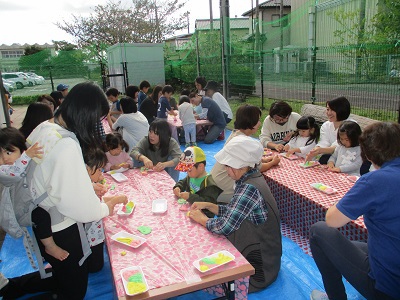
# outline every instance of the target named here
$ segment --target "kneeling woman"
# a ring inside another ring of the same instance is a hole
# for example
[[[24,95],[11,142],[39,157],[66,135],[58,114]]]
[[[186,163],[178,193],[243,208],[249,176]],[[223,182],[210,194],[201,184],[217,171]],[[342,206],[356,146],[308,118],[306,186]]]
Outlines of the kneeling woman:
[[[227,205],[218,205],[207,202],[197,202],[192,204],[189,217],[202,225],[212,232],[218,234],[225,235],[232,243],[252,265],[255,269],[255,274],[250,277],[249,292],[253,292],[263,289],[276,280],[279,271],[281,262],[282,249],[279,212],[274,198],[263,176],[254,166],[260,162],[263,152],[263,148],[260,142],[246,136],[236,136],[215,155],[215,159],[221,164],[226,166],[228,174],[235,181],[236,185],[233,197]],[[210,220],[201,210],[205,208],[219,217]]]

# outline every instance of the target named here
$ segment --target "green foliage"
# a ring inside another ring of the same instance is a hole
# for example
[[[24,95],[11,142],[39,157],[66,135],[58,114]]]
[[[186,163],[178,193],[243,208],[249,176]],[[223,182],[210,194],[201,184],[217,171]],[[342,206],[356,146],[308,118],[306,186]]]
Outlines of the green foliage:
[[[31,55],[42,51],[44,49],[35,45],[31,45],[33,46],[29,46],[24,49],[24,55]]]
[[[60,78],[69,78],[78,77],[84,75],[88,73],[88,68],[84,64],[84,56],[81,50],[73,50],[69,51],[59,51],[58,56],[52,57],[50,65],[52,69],[53,76]]]
[[[13,101],[12,105],[28,105],[31,103],[36,102],[38,98],[41,95],[30,95],[28,96],[13,96]]]
[[[400,39],[400,2],[393,0],[380,0],[378,6],[379,10],[377,14],[374,19],[374,25],[376,26],[377,30],[376,40],[379,42],[388,43],[397,43]]]
[[[46,49],[41,51],[30,55],[25,54],[25,55],[21,57],[18,63],[19,65],[19,69],[22,71],[28,71],[35,70],[35,71],[38,75],[42,75],[41,68],[43,66],[47,64],[48,64],[51,54],[50,49]]]

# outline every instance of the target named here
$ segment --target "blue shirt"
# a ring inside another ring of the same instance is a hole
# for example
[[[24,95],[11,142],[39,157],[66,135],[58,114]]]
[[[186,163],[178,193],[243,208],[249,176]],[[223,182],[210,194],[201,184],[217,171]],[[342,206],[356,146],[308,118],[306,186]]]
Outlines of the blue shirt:
[[[168,114],[167,110],[170,111],[171,109],[171,107],[167,98],[163,96],[161,96],[158,101],[158,105],[157,116],[158,118],[162,118],[166,119]]]
[[[138,94],[138,110],[139,110],[142,103],[146,98],[147,96],[144,92],[140,90]]]
[[[365,224],[368,230],[368,256],[370,264],[370,269],[369,276],[375,280],[375,288],[397,299],[400,298],[400,201],[399,194],[397,189],[400,185],[400,157],[391,161],[384,163],[380,169],[363,175],[340,201],[337,205],[338,210],[351,219],[354,220],[363,214]]]
[[[203,95],[201,105],[203,109],[207,109],[207,119],[212,122],[213,122],[213,124],[220,127],[224,127],[226,126],[226,122],[225,117],[222,111],[216,102],[210,98]]]
[[[243,221],[247,219],[255,225],[261,224],[267,221],[268,210],[264,200],[259,190],[254,186],[250,184],[244,183],[245,179],[258,170],[252,169],[245,174],[236,182],[236,186],[233,197],[227,205],[219,205],[218,217],[213,219],[209,219],[206,224],[206,228],[213,233],[220,234],[227,236],[239,228]]]

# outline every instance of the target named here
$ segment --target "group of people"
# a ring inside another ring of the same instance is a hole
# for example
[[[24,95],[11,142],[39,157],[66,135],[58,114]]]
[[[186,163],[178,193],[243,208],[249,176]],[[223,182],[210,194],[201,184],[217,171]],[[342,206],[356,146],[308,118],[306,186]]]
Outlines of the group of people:
[[[107,191],[101,183],[101,171],[140,166],[157,171],[167,171],[176,182],[172,188],[172,193],[192,204],[187,216],[211,232],[226,236],[256,270],[250,278],[249,293],[263,289],[276,280],[280,269],[282,250],[279,210],[262,173],[281,162],[278,156],[263,157],[265,148],[302,156],[308,160],[317,159],[331,171],[358,175],[363,159],[371,162],[375,171],[363,175],[345,197],[327,211],[326,221],[313,224],[310,235],[310,245],[317,265],[321,272],[327,295],[319,291],[312,291],[311,299],[346,299],[342,275],[367,299],[399,299],[400,261],[397,254],[400,249],[400,221],[395,193],[390,187],[399,184],[400,146],[392,141],[400,138],[400,125],[377,122],[361,131],[360,125],[350,119],[350,102],[343,96],[326,102],[328,120],[320,128],[312,116],[299,116],[286,102],[280,101],[273,103],[263,123],[259,141],[251,137],[261,126],[261,109],[244,103],[236,112],[233,132],[222,149],[215,156],[216,162],[210,173],[206,172],[206,154],[192,139],[193,127],[184,122],[189,116],[206,117],[213,122],[204,142],[214,142],[233,118],[232,112],[221,107],[213,97],[217,92],[217,84],[200,77],[196,79],[197,93],[185,92],[180,96],[178,112],[188,134],[185,151],[181,151],[179,143],[171,137],[171,131],[166,118],[168,114],[176,114],[171,101],[173,90],[171,86],[156,86],[151,95],[146,97],[150,85],[145,82],[138,87],[131,86],[126,89],[127,97],[119,99],[119,91],[111,88],[104,94],[99,87],[91,83],[82,83],[74,86],[52,115],[30,131],[21,128],[20,133],[0,133],[1,165],[22,169],[21,159],[38,161],[32,188],[37,195],[46,190],[49,194],[32,215],[42,254],[52,267],[54,276],[42,280],[37,272],[8,280],[0,274],[0,295],[9,300],[25,293],[42,291],[59,299],[82,299],[86,293],[88,273],[101,269],[104,237],[100,236],[94,243],[90,243],[91,253],[82,265],[78,265],[84,255],[79,228],[82,223],[89,238],[96,228],[102,228],[101,219],[113,213],[114,205],[128,201],[123,194],[98,201]],[[363,214],[369,234],[368,243],[349,241],[335,229]],[[106,117],[112,129],[121,131],[102,136],[97,127]],[[27,140],[31,147],[27,149],[17,143],[5,144],[9,137],[19,135],[18,140]],[[50,224],[52,207],[63,216],[61,224]],[[59,138],[62,130],[74,134],[69,138]],[[179,172],[187,172],[187,176],[179,181]]]

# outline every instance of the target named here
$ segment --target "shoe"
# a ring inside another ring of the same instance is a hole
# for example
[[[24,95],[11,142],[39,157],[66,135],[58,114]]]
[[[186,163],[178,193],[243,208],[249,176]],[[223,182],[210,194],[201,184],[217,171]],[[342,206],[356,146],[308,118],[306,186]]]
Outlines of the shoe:
[[[190,143],[186,143],[185,145],[185,149],[186,148],[190,147]]]
[[[1,289],[7,285],[9,281],[1,272],[0,274],[0,289]]]
[[[190,144],[193,146],[197,146],[197,144],[198,143],[194,142]]]
[[[224,140],[225,138],[225,131],[223,130],[218,137],[217,140]]]
[[[313,300],[329,300],[329,299],[326,293],[323,292],[318,290],[314,290],[311,292],[310,299]]]

